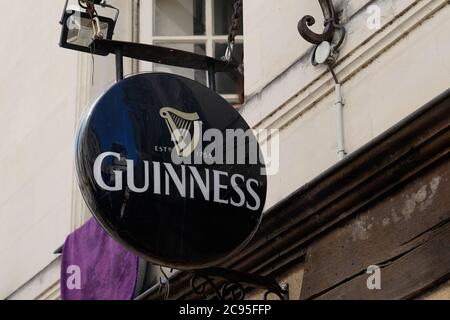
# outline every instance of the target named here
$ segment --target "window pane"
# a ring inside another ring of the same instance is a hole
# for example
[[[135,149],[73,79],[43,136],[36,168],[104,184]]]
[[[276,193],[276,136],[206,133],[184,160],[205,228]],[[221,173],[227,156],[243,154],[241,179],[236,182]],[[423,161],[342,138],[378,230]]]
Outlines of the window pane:
[[[234,0],[214,0],[214,29],[215,35],[227,35],[231,26],[232,16],[234,12]],[[238,34],[243,36],[243,28],[242,19],[240,19],[239,30]]]
[[[243,77],[238,71],[231,73],[217,73],[216,83],[217,87],[219,93],[224,94],[241,94],[243,89]],[[243,44],[235,44],[233,55],[233,60],[240,62],[242,61],[243,48]],[[227,44],[217,43],[215,47],[216,58],[220,58],[224,56],[227,48]]]
[[[154,21],[154,36],[180,36],[203,35],[205,34],[205,0],[155,0]]]
[[[206,78],[206,72],[201,70],[195,70],[177,67],[158,64],[154,64],[154,72],[164,72],[176,74],[180,75],[185,77],[199,82],[204,85],[207,83]],[[206,48],[205,44],[183,43],[167,43],[155,42],[155,45],[177,49],[192,52],[203,55],[206,55]]]

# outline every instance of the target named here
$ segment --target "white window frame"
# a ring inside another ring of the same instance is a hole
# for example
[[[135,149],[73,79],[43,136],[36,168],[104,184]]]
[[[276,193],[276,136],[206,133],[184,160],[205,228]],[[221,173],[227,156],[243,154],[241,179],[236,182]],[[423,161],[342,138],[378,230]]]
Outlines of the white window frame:
[[[158,43],[205,43],[206,55],[214,58],[215,52],[215,44],[226,44],[228,41],[228,35],[214,35],[214,0],[205,0],[205,35],[179,36],[154,36],[154,16],[155,0],[145,0],[141,2],[141,26],[140,24],[141,41],[147,43],[158,45]],[[223,97],[231,103],[239,103],[239,96],[236,94],[224,94]],[[154,70],[153,64],[144,62],[140,64],[140,70]],[[238,35],[235,40],[237,44],[242,44],[244,41],[244,36]],[[150,15],[150,19],[145,18]]]

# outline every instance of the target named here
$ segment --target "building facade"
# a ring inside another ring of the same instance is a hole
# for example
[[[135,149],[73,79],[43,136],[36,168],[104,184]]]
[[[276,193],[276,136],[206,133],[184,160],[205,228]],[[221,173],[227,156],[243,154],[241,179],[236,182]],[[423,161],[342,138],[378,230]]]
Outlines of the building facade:
[[[219,91],[238,108],[251,127],[258,129],[278,129],[280,143],[278,172],[268,177],[268,197],[263,225],[256,238],[228,267],[271,276],[290,284],[290,299],[403,298],[450,299],[448,238],[450,214],[448,210],[448,147],[450,63],[450,8],[448,0],[333,0],[347,34],[334,69],[341,83],[344,100],[343,122],[346,159],[339,160],[334,81],[328,68],[311,64],[312,45],[299,36],[297,22],[308,13],[316,18],[315,31],[321,33],[323,16],[317,1],[285,0],[243,0],[243,33],[237,37],[237,57],[243,57],[244,76],[232,75],[218,78]],[[22,2],[13,4],[1,32],[5,48],[1,53],[4,63],[0,107],[4,115],[1,120],[0,200],[1,240],[0,296],[9,299],[59,299],[60,258],[53,254],[69,233],[84,223],[89,216],[74,179],[72,148],[76,127],[85,107],[115,80],[114,57],[103,58],[61,49],[57,46],[60,29],[58,25],[62,7],[49,0],[45,0],[37,7]],[[231,1],[217,0],[110,0],[122,10],[114,39],[162,45],[219,57],[225,53],[229,18],[232,13]],[[176,72],[206,84],[207,74],[142,62],[126,60],[126,74],[151,71]],[[194,298],[185,273],[175,273],[172,279],[172,298]],[[381,272],[381,290],[364,287],[376,266]],[[150,288],[142,298],[157,299],[162,297]],[[260,298],[262,293],[251,291],[250,298]]]

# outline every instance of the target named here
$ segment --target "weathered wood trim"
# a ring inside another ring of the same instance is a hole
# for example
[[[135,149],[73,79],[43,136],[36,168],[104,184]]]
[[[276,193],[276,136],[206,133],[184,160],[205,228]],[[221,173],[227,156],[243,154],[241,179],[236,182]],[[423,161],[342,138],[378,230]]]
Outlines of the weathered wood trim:
[[[450,274],[450,240],[437,247],[435,241],[443,231],[450,235],[450,163],[449,154],[411,179],[400,185],[358,213],[358,215],[335,228],[309,246],[305,267],[305,276],[301,299],[402,299],[411,297],[436,283]],[[366,272],[369,266],[378,265],[381,275],[381,290],[369,290],[366,282],[369,276]],[[402,261],[407,261],[411,265],[406,267]]]
[[[449,279],[450,269],[450,223],[431,231],[420,239],[421,243],[390,261],[382,268],[382,290],[368,290],[366,283],[368,276],[367,274],[360,274],[325,293],[316,298],[323,300],[337,300],[358,299],[371,300],[376,299],[389,300],[412,299],[418,297],[427,290],[432,288]]]

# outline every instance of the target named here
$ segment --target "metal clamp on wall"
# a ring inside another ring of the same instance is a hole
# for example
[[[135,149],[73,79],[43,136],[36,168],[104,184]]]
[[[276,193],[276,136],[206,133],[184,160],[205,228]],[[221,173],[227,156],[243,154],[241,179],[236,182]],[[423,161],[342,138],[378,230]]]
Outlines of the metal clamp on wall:
[[[314,17],[307,15],[300,20],[298,24],[298,30],[301,36],[307,41],[315,45],[316,45],[312,57],[312,61],[313,65],[324,64],[333,65],[336,61],[338,56],[338,52],[345,38],[346,34],[345,28],[340,23],[334,6],[332,0],[319,0],[320,5],[324,16],[324,24],[325,28],[323,34],[318,34],[312,31],[309,27],[315,24],[316,21]]]
[[[309,15],[302,18],[298,24],[298,30],[301,36],[307,41],[315,45],[311,58],[311,62],[314,66],[323,65],[327,65],[335,83],[335,90],[336,96],[335,103],[337,114],[336,120],[337,140],[337,152],[339,161],[344,159],[347,154],[345,147],[343,111],[344,104],[341,92],[341,85],[335,72],[333,67],[337,60],[339,55],[339,50],[345,40],[346,34],[345,28],[341,25],[332,0],[319,0],[320,5],[324,16],[324,24],[325,28],[323,34],[317,34],[308,28],[316,23],[315,18]]]

